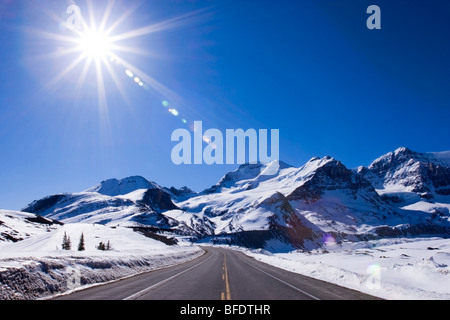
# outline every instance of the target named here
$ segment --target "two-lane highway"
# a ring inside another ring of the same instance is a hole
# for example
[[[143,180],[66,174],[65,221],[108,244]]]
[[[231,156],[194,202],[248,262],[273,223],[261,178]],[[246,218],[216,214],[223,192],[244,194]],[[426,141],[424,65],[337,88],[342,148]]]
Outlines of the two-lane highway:
[[[265,264],[236,251],[213,247],[204,247],[205,254],[195,260],[173,267],[150,272],[108,284],[94,287],[56,298],[60,300],[329,300],[342,299],[346,300],[361,299],[375,299],[374,297],[352,290],[290,272]]]

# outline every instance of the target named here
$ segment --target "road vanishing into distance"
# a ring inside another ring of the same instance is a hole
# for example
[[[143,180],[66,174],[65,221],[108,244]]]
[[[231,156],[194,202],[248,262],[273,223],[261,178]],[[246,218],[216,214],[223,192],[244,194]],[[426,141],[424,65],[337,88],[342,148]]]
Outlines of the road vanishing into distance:
[[[205,254],[197,259],[175,266],[146,273],[108,284],[97,286],[55,298],[55,300],[356,300],[377,299],[377,298],[349,289],[280,269],[258,261],[240,252],[216,247],[203,247]]]

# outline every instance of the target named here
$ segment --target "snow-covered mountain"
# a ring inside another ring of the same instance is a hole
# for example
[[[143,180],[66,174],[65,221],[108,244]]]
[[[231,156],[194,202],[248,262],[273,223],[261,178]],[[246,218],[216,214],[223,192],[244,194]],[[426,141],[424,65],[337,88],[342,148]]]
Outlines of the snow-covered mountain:
[[[419,220],[428,224],[428,230],[439,229],[448,223],[450,215],[450,152],[420,153],[403,147],[386,154],[377,159],[368,167],[357,168],[359,173],[372,183],[385,203],[395,207],[397,211],[406,212],[410,218],[416,218],[425,215],[425,217]]]
[[[370,180],[375,187],[385,193],[409,192],[414,193],[425,199],[433,199],[440,195],[446,196],[450,195],[450,152],[430,153],[421,153],[415,152],[407,148],[400,148],[395,151],[387,154],[377,159],[367,168],[360,168],[359,170],[366,178]]]
[[[445,219],[431,220],[431,214],[424,212],[417,212],[413,215],[407,210],[396,207],[381,197],[369,180],[357,171],[348,169],[339,161],[330,157],[312,159],[302,167],[296,168],[281,163],[277,175],[269,176],[263,174],[267,167],[263,165],[243,165],[234,172],[228,174],[216,185],[202,193],[178,204],[185,212],[193,212],[209,219],[215,225],[215,235],[252,231],[269,231],[273,234],[258,234],[263,237],[275,238],[302,247],[315,246],[330,235],[339,239],[348,238],[375,237],[386,235],[426,234],[448,232],[446,228],[450,226]]]
[[[158,189],[162,188],[155,183],[149,181],[142,177],[138,176],[134,176],[119,180],[115,179],[111,179],[101,182],[101,183],[86,190],[83,192],[89,193],[96,192],[100,194],[110,196],[114,196],[125,195],[137,190],[148,189]]]
[[[197,193],[189,188],[185,186],[179,189],[178,189],[174,187],[169,188],[165,188],[165,192],[166,191],[171,195],[172,199],[179,200],[181,200],[189,198],[194,196],[198,194]]]
[[[404,147],[378,158],[368,167],[363,167],[353,170],[332,157],[314,158],[298,168],[276,161],[269,164],[246,164],[227,174],[215,185],[198,194],[186,187],[179,189],[162,187],[141,177],[132,177],[120,180],[113,179],[105,181],[80,193],[55,195],[33,202],[23,210],[69,223],[78,222],[133,226],[148,226],[192,236],[209,236],[251,246],[268,248],[284,243],[294,247],[307,248],[319,246],[330,237],[336,240],[406,235],[450,235],[450,152],[438,153],[416,153]]]
[[[196,234],[196,231],[187,226],[184,222],[180,222],[163,213],[180,210],[173,202],[170,193],[164,188],[141,177],[130,177],[121,180],[113,179],[105,181],[80,193],[62,194],[53,195],[33,202],[21,211],[37,214],[68,223],[96,223],[113,226],[119,225],[124,226],[150,226],[162,229],[170,229],[187,234]]]

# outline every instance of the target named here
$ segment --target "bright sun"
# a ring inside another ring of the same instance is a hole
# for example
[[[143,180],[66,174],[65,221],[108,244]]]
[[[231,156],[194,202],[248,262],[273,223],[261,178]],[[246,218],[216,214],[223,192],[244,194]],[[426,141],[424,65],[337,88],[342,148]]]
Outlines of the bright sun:
[[[81,33],[78,43],[79,43],[79,48],[83,54],[85,56],[90,59],[99,60],[103,60],[108,57],[111,53],[112,47],[112,42],[106,33],[93,29],[88,29]]]
[[[133,6],[129,9],[123,10],[115,0],[108,0],[103,12],[97,11],[94,5],[95,0],[87,0],[87,5],[82,9],[76,5],[72,5],[67,9],[68,19],[62,22],[59,15],[54,15],[55,19],[60,23],[61,31],[68,34],[53,33],[38,29],[37,33],[46,39],[53,39],[58,42],[57,51],[51,46],[52,52],[44,56],[53,58],[72,55],[75,59],[63,68],[47,83],[48,88],[54,86],[77,68],[81,66],[78,79],[76,83],[75,91],[80,93],[87,78],[96,79],[98,105],[103,111],[107,111],[107,98],[110,91],[106,88],[105,77],[109,77],[125,100],[127,99],[119,74],[125,74],[132,79],[135,84],[146,90],[152,89],[165,96],[175,96],[174,92],[140,69],[132,64],[129,59],[138,55],[151,56],[155,54],[145,45],[136,47],[127,45],[127,40],[140,38],[154,33],[181,27],[195,22],[203,17],[203,10],[193,12],[145,26],[119,33],[118,29],[126,29],[125,21],[132,20],[132,15],[140,6]],[[170,113],[176,117],[180,114],[175,108],[170,108]],[[110,19],[120,11],[124,11],[114,19]],[[184,117],[182,122],[186,123]]]

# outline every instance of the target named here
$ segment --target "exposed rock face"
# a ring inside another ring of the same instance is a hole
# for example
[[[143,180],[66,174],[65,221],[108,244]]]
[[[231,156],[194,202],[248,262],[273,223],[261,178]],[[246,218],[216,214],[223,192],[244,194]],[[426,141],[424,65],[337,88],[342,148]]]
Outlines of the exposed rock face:
[[[142,200],[137,201],[138,205],[151,211],[155,211],[156,212],[161,213],[166,211],[180,209],[173,203],[169,194],[161,189],[148,189],[144,194]]]
[[[367,169],[362,171],[373,184],[378,188],[395,187],[405,187],[405,190],[416,193],[427,199],[432,199],[437,195],[450,195],[450,163],[446,156],[447,153],[420,153],[412,151],[407,148],[400,148],[395,151],[387,154],[377,159]]]
[[[288,200],[300,200],[308,202],[314,202],[319,200],[325,191],[344,190],[350,195],[356,197],[357,192],[364,189],[371,194],[374,199],[378,198],[378,195],[370,182],[358,173],[348,169],[339,161],[329,158],[329,160],[326,164],[318,168],[312,177],[288,196]]]

